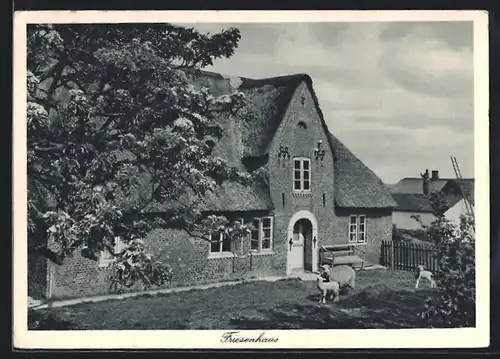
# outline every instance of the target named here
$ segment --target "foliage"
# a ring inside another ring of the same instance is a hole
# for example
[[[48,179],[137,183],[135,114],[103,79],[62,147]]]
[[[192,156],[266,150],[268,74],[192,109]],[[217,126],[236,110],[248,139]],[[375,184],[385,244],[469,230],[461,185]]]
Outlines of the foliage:
[[[461,215],[460,224],[455,224],[446,219],[444,214],[447,207],[443,205],[442,194],[436,192],[431,195],[431,201],[434,212],[435,220],[428,226],[424,227],[429,240],[435,244],[438,263],[438,269],[434,274],[439,294],[434,300],[427,299],[425,305],[425,311],[421,313],[422,317],[427,319],[436,318],[446,327],[471,327],[475,325],[475,298],[476,294],[475,267],[475,227],[473,215]]]
[[[426,233],[422,228],[416,229],[410,229],[398,228],[394,225],[393,232],[393,240],[407,240],[407,238],[414,238],[425,241],[429,241]]]
[[[222,226],[233,228],[223,217],[212,216],[207,220],[200,209],[205,194],[216,189],[223,181],[237,181],[247,184],[254,180],[251,174],[238,171],[212,155],[214,140],[220,140],[223,131],[216,117],[234,114],[246,104],[241,92],[213,97],[206,88],[194,88],[189,80],[190,76],[217,59],[232,56],[240,38],[239,30],[233,28],[211,35],[200,34],[193,29],[164,24],[152,25],[33,25],[28,27],[27,78],[27,145],[29,250],[33,253],[43,255],[59,264],[79,250],[85,258],[97,260],[101,251],[108,251],[116,257],[111,277],[117,285],[131,286],[139,281],[147,286],[163,284],[171,276],[169,269],[146,252],[143,240],[152,228],[179,228],[208,241],[207,233]],[[152,202],[172,204],[172,209],[157,215],[144,215],[145,210]],[[114,253],[118,240],[128,245],[124,250]],[[228,235],[240,235],[239,224],[235,230],[227,230]]]

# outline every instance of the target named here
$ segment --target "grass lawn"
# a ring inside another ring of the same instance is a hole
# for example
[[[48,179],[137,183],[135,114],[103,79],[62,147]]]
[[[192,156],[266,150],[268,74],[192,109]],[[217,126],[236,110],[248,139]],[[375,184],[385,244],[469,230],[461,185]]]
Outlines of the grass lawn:
[[[46,329],[110,330],[129,329],[326,329],[391,328],[421,328],[426,326],[417,315],[423,308],[425,298],[434,292],[423,281],[418,291],[414,290],[415,281],[412,272],[384,270],[358,271],[356,292],[349,296],[342,296],[339,303],[318,304],[319,294],[314,281],[303,281],[296,279],[290,279],[273,282],[252,282],[203,290],[197,290],[159,295],[149,295],[121,300],[112,300],[96,303],[83,303],[75,306],[38,310],[39,314],[51,314],[58,324]]]

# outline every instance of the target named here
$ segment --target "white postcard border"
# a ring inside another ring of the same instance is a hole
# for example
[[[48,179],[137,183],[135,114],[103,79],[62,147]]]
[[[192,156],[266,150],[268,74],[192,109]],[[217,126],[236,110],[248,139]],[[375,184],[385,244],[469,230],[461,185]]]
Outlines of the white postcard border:
[[[14,13],[13,64],[14,78],[13,165],[13,213],[13,246],[14,266],[13,270],[14,318],[13,342],[16,348],[37,349],[115,348],[226,349],[256,348],[263,349],[286,348],[453,348],[484,347],[489,345],[489,240],[490,236],[489,215],[489,120],[488,23],[488,14],[484,11],[22,11]],[[474,25],[474,79],[476,232],[478,237],[476,262],[477,294],[476,328],[446,329],[369,329],[329,330],[239,330],[238,337],[257,338],[277,338],[277,341],[236,343],[224,342],[223,335],[229,330],[177,330],[105,331],[27,331],[27,240],[26,215],[27,211],[26,182],[26,23],[108,23],[171,22],[184,23],[207,22],[239,23],[248,22],[333,22],[428,21],[472,21]]]

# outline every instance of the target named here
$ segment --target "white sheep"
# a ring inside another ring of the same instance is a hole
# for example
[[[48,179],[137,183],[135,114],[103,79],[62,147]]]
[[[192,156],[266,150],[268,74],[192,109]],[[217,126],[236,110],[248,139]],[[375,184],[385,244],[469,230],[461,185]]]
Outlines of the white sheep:
[[[327,295],[330,293],[334,303],[338,302],[339,301],[339,297],[340,287],[338,282],[332,281],[328,282],[324,282],[324,278],[320,275],[318,275],[317,278],[317,287],[319,290],[321,294],[320,298],[319,303],[325,303]]]
[[[429,281],[432,289],[436,287],[436,283],[431,272],[427,270],[426,271],[424,265],[419,265],[416,270],[415,276],[416,280],[415,289],[417,289],[420,281],[421,279],[425,279]]]
[[[328,265],[323,265],[321,268],[321,274],[324,279],[326,279],[326,282],[331,281],[338,282],[341,290],[343,291],[346,289],[354,290],[355,286],[356,274],[355,270],[351,266],[345,265],[340,265],[331,267]]]

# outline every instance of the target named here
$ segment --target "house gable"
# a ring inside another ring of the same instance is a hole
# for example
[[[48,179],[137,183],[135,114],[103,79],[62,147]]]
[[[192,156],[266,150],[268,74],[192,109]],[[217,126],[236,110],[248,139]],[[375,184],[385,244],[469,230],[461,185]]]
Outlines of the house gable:
[[[288,209],[292,211],[304,207],[313,207],[317,205],[333,209],[334,188],[333,153],[329,144],[328,134],[325,130],[326,126],[316,104],[315,98],[307,81],[302,81],[297,87],[286,109],[282,120],[268,148],[269,158],[268,166],[270,174],[269,178],[270,192],[275,208]],[[306,188],[296,188],[297,172],[296,161],[305,161],[307,166],[306,173],[309,180]],[[315,149],[325,152],[316,158]]]

